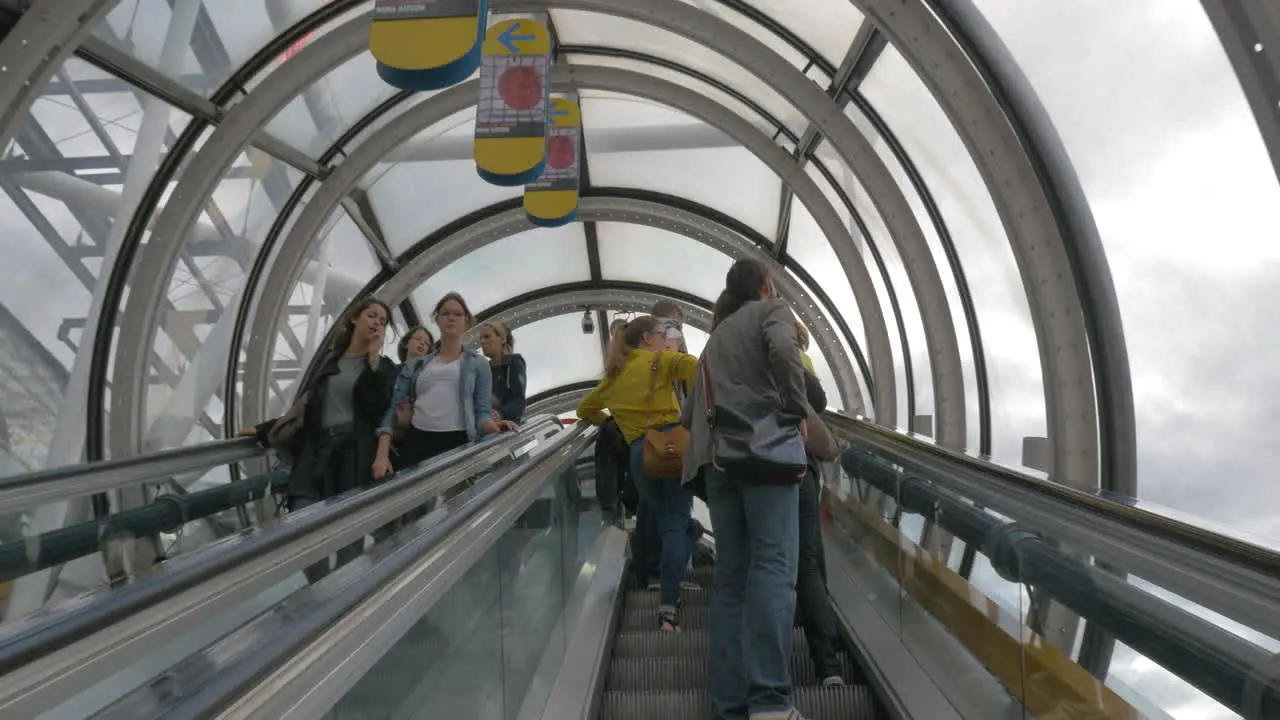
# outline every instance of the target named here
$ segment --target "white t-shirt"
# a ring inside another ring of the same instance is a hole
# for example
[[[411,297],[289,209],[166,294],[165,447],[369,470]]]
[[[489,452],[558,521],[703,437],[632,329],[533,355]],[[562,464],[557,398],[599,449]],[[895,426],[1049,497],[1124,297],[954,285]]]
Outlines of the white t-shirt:
[[[448,432],[466,430],[461,399],[461,360],[445,363],[435,359],[419,373],[415,390],[416,395],[412,418],[412,426],[420,430],[431,432]]]

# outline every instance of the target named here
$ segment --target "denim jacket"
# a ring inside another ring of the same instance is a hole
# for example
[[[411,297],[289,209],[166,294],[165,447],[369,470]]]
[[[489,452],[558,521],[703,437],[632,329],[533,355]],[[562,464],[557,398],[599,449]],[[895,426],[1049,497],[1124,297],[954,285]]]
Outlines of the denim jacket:
[[[469,439],[473,442],[479,438],[482,423],[491,418],[492,374],[487,360],[470,350],[464,349],[460,357],[460,398],[464,418],[471,418],[465,429]],[[438,354],[432,353],[418,360],[404,363],[394,382],[390,406],[377,431],[379,435],[392,434],[394,426],[396,410],[404,401],[412,396],[422,370],[435,360]]]

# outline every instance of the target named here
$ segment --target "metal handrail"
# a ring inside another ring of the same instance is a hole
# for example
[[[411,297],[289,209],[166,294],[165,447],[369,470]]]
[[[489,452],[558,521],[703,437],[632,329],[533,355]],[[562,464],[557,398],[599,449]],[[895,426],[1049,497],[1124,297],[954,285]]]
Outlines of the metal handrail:
[[[108,589],[0,629],[0,716],[28,716],[31,707],[51,707],[50,700],[66,696],[105,677],[129,657],[136,657],[164,645],[166,633],[198,617],[216,613],[255,594],[399,516],[407,508],[421,505],[466,477],[492,465],[532,439],[559,433],[562,427],[554,417],[546,416],[532,420],[518,433],[505,433],[441,456],[393,477],[370,489],[343,495],[340,502],[321,503],[285,517],[279,525],[262,532],[241,534],[180,557],[135,584],[116,590]]]
[[[1280,556],[1276,552],[1143,509],[1118,503],[1079,489],[1056,483],[1030,470],[1021,471],[958,451],[939,447],[929,439],[874,425],[865,420],[827,411],[824,418],[837,433],[858,446],[869,449],[925,479],[1018,521],[1021,525],[1092,554],[1187,599],[1270,636],[1280,639],[1280,618],[1275,611],[1276,598],[1280,596]]]
[[[852,439],[900,456],[907,461],[927,468],[948,471],[960,470],[981,473],[992,481],[1031,491],[1083,509],[1096,516],[1124,523],[1145,533],[1178,543],[1190,550],[1280,576],[1280,553],[1273,550],[1147,510],[1116,502],[1100,495],[1051,480],[1043,473],[1027,468],[1014,468],[971,454],[942,447],[926,436],[876,425],[861,418],[855,418],[827,410],[823,416],[832,426]]]
[[[0,479],[0,515],[36,507],[53,501],[103,492],[159,478],[193,472],[253,459],[264,454],[265,450],[251,438],[235,438],[164,450],[132,457],[49,469]]]

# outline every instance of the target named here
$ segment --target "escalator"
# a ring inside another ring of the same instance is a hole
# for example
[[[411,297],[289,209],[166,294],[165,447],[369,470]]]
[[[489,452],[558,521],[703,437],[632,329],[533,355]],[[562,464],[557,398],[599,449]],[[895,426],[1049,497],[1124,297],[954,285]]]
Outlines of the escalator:
[[[650,717],[671,720],[698,720],[714,716],[708,696],[709,638],[707,627],[711,581],[710,567],[693,570],[689,579],[698,584],[699,590],[687,590],[682,594],[681,633],[660,632],[654,620],[658,602],[658,591],[635,589],[627,590],[606,676],[599,720],[639,720]],[[844,676],[851,684],[841,687],[823,687],[811,660],[805,636],[797,627],[794,634],[791,670],[795,704],[806,718],[822,719],[875,720],[882,717],[877,701],[862,677],[860,668],[847,653],[840,653]]]
[[[541,418],[520,432],[443,456],[374,487],[192,549],[137,578],[0,626],[0,716],[63,718],[280,718],[351,720],[442,718],[677,720],[712,717],[707,696],[709,568],[690,572],[699,589],[684,592],[681,633],[661,633],[655,625],[656,592],[630,587],[625,532],[604,522],[578,472],[594,441],[594,430]],[[809,719],[1175,717],[1142,691],[1088,671],[1079,647],[1056,647],[991,591],[989,581],[963,571],[967,547],[1009,587],[1060,604],[1083,619],[1083,628],[1149,660],[1241,717],[1258,720],[1280,717],[1280,688],[1267,669],[1280,645],[1280,556],[1259,547],[1205,532],[1135,506],[1118,504],[852,419],[833,415],[827,421],[848,446],[839,463],[827,468],[824,530],[831,597],[842,638],[845,687],[822,687],[814,672],[803,633],[796,629],[791,666],[797,706]],[[436,497],[448,498],[425,517],[366,549],[364,555],[311,586],[298,581],[303,567]],[[76,479],[73,487],[97,490],[122,481],[116,478]],[[19,487],[48,496],[63,492],[27,477]],[[0,502],[20,502],[21,494],[0,483]],[[1235,624],[1228,629],[1188,603],[1211,610]],[[949,537],[950,556],[936,550]]]

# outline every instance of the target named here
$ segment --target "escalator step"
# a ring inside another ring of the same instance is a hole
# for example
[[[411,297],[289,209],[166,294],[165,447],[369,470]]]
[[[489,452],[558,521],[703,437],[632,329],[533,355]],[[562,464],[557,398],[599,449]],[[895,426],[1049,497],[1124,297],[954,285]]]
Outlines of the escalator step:
[[[622,631],[649,630],[658,631],[658,622],[655,605],[651,607],[640,607],[628,606],[624,611],[621,626]],[[679,622],[683,630],[706,629],[709,616],[709,606],[686,606],[679,611]]]
[[[704,657],[670,657],[652,658],[627,657],[612,659],[605,689],[619,691],[668,690],[700,690],[708,687],[708,660]],[[818,686],[822,679],[818,677],[811,659],[806,655],[793,655],[791,659],[791,678],[794,686]],[[854,667],[848,656],[841,654],[842,677],[849,677]]]
[[[639,608],[644,608],[655,613],[660,597],[660,592],[656,590],[629,590],[626,597],[626,607],[630,609]],[[687,589],[681,591],[681,599],[684,607],[708,606],[710,598],[710,590],[705,588]]]
[[[714,715],[708,695],[705,690],[683,690],[679,691],[608,691],[604,692],[600,720],[642,720],[660,717],[664,720],[703,720]],[[877,710],[873,696],[868,686],[846,686],[834,688],[800,687],[794,689],[794,701],[797,708],[808,720],[876,720]]]
[[[646,626],[645,630],[635,631],[621,631],[616,636],[613,651],[614,658],[635,657],[657,658],[662,657],[707,657],[709,653],[709,635],[705,629],[693,629],[685,628],[679,633],[662,632],[656,629],[656,618],[652,624]],[[807,641],[802,631],[796,630],[793,636],[793,653],[807,657],[809,653]]]

